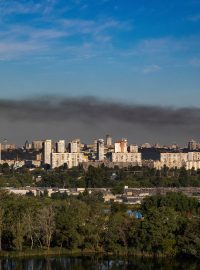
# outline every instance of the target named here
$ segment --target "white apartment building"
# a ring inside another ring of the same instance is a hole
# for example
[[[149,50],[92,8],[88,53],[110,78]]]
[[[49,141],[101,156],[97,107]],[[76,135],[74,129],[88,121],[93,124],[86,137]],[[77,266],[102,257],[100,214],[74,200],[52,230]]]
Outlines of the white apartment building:
[[[192,161],[190,160],[186,162],[186,168],[187,170],[191,170],[193,167],[195,171],[196,170],[200,169],[200,160]]]
[[[200,152],[189,152],[188,155],[188,161],[186,163],[186,169],[188,170],[194,168],[196,170],[200,169]]]
[[[83,153],[52,153],[51,157],[51,161],[52,167],[53,169],[57,167],[63,166],[66,163],[69,169],[70,168],[75,167],[79,165],[84,160],[84,156]]]
[[[97,160],[101,161],[104,160],[104,140],[103,139],[99,139],[97,142]]]
[[[108,147],[112,146],[112,139],[111,135],[106,135],[106,146]]]
[[[142,162],[142,157],[141,153],[138,153],[138,146],[136,145],[130,145],[129,150],[131,151],[129,152],[128,153],[127,145],[127,141],[126,139],[122,139],[122,140],[115,143],[115,152],[111,154],[111,161],[114,163],[134,163],[132,164],[141,166]]]
[[[64,153],[66,150],[65,144],[65,140],[59,140],[56,144],[56,152],[59,153]]]
[[[112,153],[111,157],[111,161],[114,163],[122,163],[120,162],[129,163],[134,163],[135,165],[139,165],[139,167],[142,163],[142,158],[141,153]]]
[[[72,140],[69,144],[69,152],[72,153],[80,153],[81,144],[80,139],[74,139],[76,140]]]
[[[130,152],[133,153],[138,153],[138,145],[134,145],[132,143],[129,147]]]
[[[114,151],[116,153],[127,153],[127,140],[126,139],[122,139],[122,140],[115,143],[114,146],[115,146]]]
[[[51,161],[52,147],[52,140],[45,140],[44,143],[44,164],[48,164],[51,165]]]
[[[161,167],[163,167],[165,165],[170,168],[173,168],[178,167],[176,168],[186,167],[186,169],[193,169],[191,168],[199,169],[200,167],[200,152],[190,152],[186,153],[161,153],[160,155],[160,159]]]
[[[188,161],[200,161],[200,152],[188,152]]]
[[[142,166],[149,167],[150,168],[154,168],[158,170],[161,170],[162,169],[161,162],[158,160],[142,160]]]
[[[188,159],[188,153],[161,153],[160,156],[160,160],[162,168],[165,165],[170,168],[176,168],[174,167],[181,168],[182,166],[186,166],[186,163]]]
[[[93,151],[96,152],[97,152],[97,144],[98,140],[96,139],[94,139],[93,146]]]

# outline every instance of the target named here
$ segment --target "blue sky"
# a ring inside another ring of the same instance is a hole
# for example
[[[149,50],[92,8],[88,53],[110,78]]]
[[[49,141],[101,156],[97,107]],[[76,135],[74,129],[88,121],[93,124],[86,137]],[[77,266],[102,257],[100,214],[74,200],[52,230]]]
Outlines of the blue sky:
[[[183,106],[199,106],[200,100],[200,0],[194,0],[114,0],[61,0],[27,1],[0,0],[0,98],[19,98],[40,95],[81,96],[96,96],[107,100],[113,99],[132,103]]]

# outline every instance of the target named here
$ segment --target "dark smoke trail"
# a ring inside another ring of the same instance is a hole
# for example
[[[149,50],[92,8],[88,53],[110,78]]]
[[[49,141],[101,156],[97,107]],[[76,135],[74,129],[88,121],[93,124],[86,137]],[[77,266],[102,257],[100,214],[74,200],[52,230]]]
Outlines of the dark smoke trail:
[[[186,126],[184,125],[195,126],[200,124],[200,108],[179,108],[144,105],[129,104],[114,102],[105,102],[105,101],[90,97],[78,98],[65,98],[50,97],[48,98],[39,98],[15,101],[17,100],[0,100],[0,116],[9,120],[28,122],[34,121],[51,123],[52,122],[62,122],[70,120],[79,120],[92,123],[97,121],[114,120],[131,124],[137,124],[147,126]]]

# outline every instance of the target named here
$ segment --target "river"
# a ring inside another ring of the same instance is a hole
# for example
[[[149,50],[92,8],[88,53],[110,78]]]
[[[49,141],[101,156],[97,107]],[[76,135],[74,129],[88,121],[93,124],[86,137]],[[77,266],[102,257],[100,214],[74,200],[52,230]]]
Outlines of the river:
[[[0,270],[126,270],[130,269],[139,270],[169,270],[173,269],[181,270],[179,269],[187,270],[191,270],[200,269],[200,261],[193,260],[179,259],[151,259],[147,258],[141,259],[131,257],[127,258],[121,258],[117,257],[113,258],[91,256],[91,257],[83,256],[85,257],[72,257],[58,256],[56,257],[44,257],[12,259],[0,259]]]

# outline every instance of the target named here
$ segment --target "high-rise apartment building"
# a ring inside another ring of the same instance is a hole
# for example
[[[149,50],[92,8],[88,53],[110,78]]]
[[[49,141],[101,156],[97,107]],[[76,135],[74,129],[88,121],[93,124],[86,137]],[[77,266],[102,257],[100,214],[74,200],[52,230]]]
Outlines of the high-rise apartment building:
[[[97,142],[97,160],[102,161],[100,160],[104,160],[104,140],[103,139],[99,139]]]
[[[51,165],[51,161],[52,147],[52,140],[45,140],[44,143],[44,150],[43,154],[44,164],[48,164]]]
[[[129,147],[129,152],[132,153],[138,153],[138,145],[134,145],[132,143]]]
[[[96,139],[94,139],[93,147],[93,151],[96,152],[97,152],[97,144],[98,140]]]
[[[60,141],[56,142],[56,152],[59,153],[64,153],[66,149],[65,144],[65,140],[58,140]]]
[[[108,147],[112,146],[112,139],[111,135],[106,135],[106,146]]]
[[[138,153],[138,146],[136,145],[130,145],[129,148],[129,152],[128,154],[127,139],[123,139],[115,143],[115,149],[114,153],[112,153],[111,157],[111,161],[114,163],[130,163],[136,166],[141,166],[142,156],[141,158],[141,153]]]
[[[81,144],[80,139],[74,139],[76,140],[72,140],[69,144],[69,152],[72,153],[80,153]]]
[[[127,139],[123,139],[121,140],[116,142],[115,145],[115,151],[113,152],[118,153],[127,153]]]

